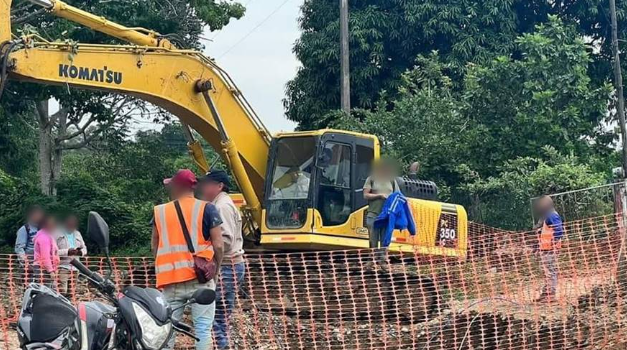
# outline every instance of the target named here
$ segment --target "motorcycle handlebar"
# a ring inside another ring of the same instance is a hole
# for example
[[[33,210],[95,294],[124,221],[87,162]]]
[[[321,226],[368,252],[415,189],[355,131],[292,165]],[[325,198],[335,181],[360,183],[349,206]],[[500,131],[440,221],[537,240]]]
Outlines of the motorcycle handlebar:
[[[69,263],[73,266],[78,269],[81,273],[90,278],[98,282],[102,282],[103,278],[98,274],[94,272],[93,272],[87,267],[79,261],[76,259],[71,259],[73,260]]]
[[[193,329],[190,325],[180,322],[177,320],[172,319],[173,326],[178,330],[180,331],[191,332],[193,331]]]

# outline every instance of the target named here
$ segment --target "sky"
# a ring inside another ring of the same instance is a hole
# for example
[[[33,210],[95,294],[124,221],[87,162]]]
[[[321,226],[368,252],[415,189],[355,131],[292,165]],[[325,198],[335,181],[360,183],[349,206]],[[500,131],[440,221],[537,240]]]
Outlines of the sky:
[[[217,63],[228,72],[268,129],[272,132],[285,131],[292,131],[296,125],[285,118],[282,100],[285,95],[285,84],[295,76],[299,63],[292,51],[293,44],[299,36],[298,20],[300,8],[304,0],[240,0],[246,7],[246,14],[242,19],[232,21],[220,31],[212,32],[205,32],[204,37],[212,41],[206,41],[204,53],[208,56],[216,59]]]

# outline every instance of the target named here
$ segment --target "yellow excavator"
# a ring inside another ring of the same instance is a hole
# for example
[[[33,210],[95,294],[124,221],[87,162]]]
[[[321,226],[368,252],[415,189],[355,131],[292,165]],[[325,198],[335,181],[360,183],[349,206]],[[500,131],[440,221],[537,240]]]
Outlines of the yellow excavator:
[[[0,0],[0,89],[10,80],[50,84],[130,95],[149,102],[166,110],[179,118],[188,136],[190,153],[201,169],[207,171],[208,167],[199,142],[193,139],[192,128],[220,153],[234,176],[245,202],[242,208],[250,227],[254,227],[262,247],[271,250],[327,250],[365,248],[369,246],[365,217],[367,206],[362,189],[372,163],[380,157],[379,141],[376,136],[337,130],[324,130],[270,134],[229,76],[216,62],[197,51],[178,48],[164,36],[148,29],[127,27],[69,5],[59,0],[30,0],[50,13],[127,42],[127,45],[101,45],[48,41],[35,34],[16,36],[11,33],[10,12],[11,0]],[[395,231],[390,250],[465,259],[467,249],[467,216],[463,207],[436,201],[434,183],[399,177],[400,189],[408,197],[418,231],[414,238],[405,232]]]

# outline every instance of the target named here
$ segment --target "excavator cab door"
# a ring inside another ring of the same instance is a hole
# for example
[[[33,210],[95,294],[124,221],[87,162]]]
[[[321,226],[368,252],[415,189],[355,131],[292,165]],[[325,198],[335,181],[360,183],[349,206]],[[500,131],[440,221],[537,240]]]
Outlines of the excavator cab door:
[[[363,186],[369,173],[374,156],[374,140],[367,138],[362,138],[353,134],[329,132],[321,136],[316,166],[316,185],[315,208],[319,214],[322,222],[322,226],[336,226],[345,224],[354,212],[368,204],[363,197]]]

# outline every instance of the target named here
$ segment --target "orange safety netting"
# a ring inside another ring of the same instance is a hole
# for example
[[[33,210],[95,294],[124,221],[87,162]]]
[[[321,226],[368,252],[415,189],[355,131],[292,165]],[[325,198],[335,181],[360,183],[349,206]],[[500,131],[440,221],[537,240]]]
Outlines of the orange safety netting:
[[[566,349],[603,348],[614,349],[627,340],[623,334],[626,329],[627,313],[623,293],[627,293],[627,270],[618,267],[623,231],[622,215],[609,215],[565,223],[566,238],[558,256],[559,279],[556,299],[551,303],[535,303],[545,279],[535,247],[537,240],[536,232],[511,232],[471,223],[469,229],[469,252],[465,261],[410,254],[388,253],[389,270],[375,263],[376,257],[373,250],[247,255],[246,276],[235,303],[235,310],[229,324],[231,349]],[[14,325],[19,310],[25,277],[14,255],[1,255],[0,263],[2,306],[0,310],[0,349],[18,349]],[[152,258],[114,258],[114,280],[119,286],[128,285],[150,286],[154,284]],[[74,278],[70,284],[73,301],[88,300],[94,295],[85,282]],[[104,272],[107,267],[103,258],[87,258],[86,263],[90,268]],[[179,346],[184,349],[191,341],[179,338]]]

